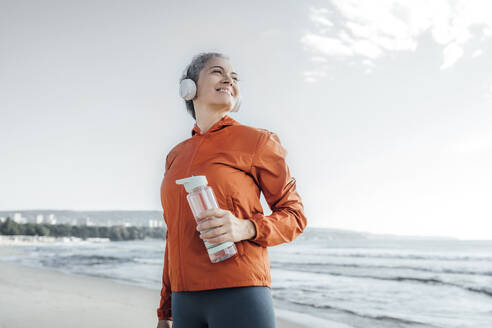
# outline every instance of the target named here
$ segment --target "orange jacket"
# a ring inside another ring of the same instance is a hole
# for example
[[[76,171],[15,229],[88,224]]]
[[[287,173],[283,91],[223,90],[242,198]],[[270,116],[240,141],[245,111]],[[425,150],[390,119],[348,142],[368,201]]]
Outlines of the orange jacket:
[[[167,155],[164,176],[161,186],[161,200],[164,218],[167,228],[160,304],[157,313],[159,320],[172,320],[171,309],[171,291],[193,291],[244,286],[271,286],[270,265],[267,247],[292,241],[303,231],[307,223],[300,195],[296,191],[296,180],[291,176],[285,160],[286,152],[276,134],[267,130],[243,125],[226,115],[203,134],[196,123],[192,130],[192,137],[176,145]],[[187,202],[184,185],[177,185],[176,180],[192,176],[205,175],[210,186],[213,190],[220,208],[230,210],[238,219],[250,219],[254,224],[257,232],[254,238],[235,243],[239,254],[217,264],[211,262],[200,234],[196,229],[196,222]],[[264,193],[265,198],[272,211],[271,215],[265,217],[260,201],[260,192]]]

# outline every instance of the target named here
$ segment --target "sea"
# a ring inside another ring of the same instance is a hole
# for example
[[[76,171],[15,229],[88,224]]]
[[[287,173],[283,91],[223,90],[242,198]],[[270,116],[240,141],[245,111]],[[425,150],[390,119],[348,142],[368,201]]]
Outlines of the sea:
[[[292,242],[269,248],[272,282],[272,293],[276,310],[296,321],[311,327],[334,327],[330,323],[337,322],[346,328],[392,327],[492,328],[492,241],[478,241],[447,239],[373,238],[337,239],[318,231],[304,233]],[[47,267],[68,273],[106,278],[122,283],[149,288],[160,292],[165,240],[151,240],[111,242],[91,241],[59,242],[11,246],[22,250],[23,254],[2,255],[1,261],[12,262],[34,267]]]

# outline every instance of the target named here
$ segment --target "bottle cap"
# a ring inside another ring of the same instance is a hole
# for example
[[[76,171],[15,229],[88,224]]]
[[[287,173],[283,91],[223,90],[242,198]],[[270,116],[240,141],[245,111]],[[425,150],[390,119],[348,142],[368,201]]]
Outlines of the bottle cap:
[[[192,177],[185,178],[178,180],[176,180],[176,184],[184,184],[185,188],[188,193],[192,191],[194,189],[201,186],[206,186],[208,183],[206,176],[190,176]]]

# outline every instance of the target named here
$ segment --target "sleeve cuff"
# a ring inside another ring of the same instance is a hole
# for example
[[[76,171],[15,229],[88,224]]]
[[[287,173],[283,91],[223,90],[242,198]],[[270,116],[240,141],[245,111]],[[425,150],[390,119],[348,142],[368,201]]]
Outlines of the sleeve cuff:
[[[264,215],[260,213],[255,213],[250,219],[250,220],[254,225],[256,231],[256,235],[252,238],[248,240],[257,243],[260,239],[261,231],[259,221],[264,219]]]

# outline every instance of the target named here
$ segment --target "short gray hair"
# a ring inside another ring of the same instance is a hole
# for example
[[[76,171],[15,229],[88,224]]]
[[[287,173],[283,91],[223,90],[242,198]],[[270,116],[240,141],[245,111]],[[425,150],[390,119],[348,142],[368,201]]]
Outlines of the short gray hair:
[[[185,79],[191,79],[197,84],[200,71],[201,71],[209,59],[216,57],[220,57],[223,58],[228,59],[228,57],[222,53],[212,52],[204,52],[194,56],[190,64],[186,68],[180,80],[180,82]],[[194,106],[192,100],[185,100],[185,103],[187,110],[192,117],[196,120],[196,116]]]

